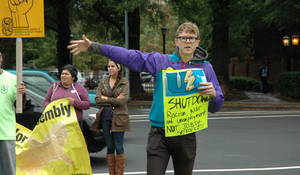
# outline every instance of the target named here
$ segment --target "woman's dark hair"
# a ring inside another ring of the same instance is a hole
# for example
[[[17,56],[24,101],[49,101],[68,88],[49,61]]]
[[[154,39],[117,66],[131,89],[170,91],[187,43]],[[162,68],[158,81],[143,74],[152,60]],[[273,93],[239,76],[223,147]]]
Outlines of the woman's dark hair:
[[[60,69],[59,74],[60,76],[63,71],[64,70],[68,70],[73,78],[74,78],[74,82],[77,82],[78,79],[77,76],[78,71],[77,70],[73,65],[68,64],[64,66]]]
[[[113,62],[119,70],[118,73],[117,79],[113,87],[114,89],[115,87],[119,82],[122,78],[123,70],[123,66],[120,64],[112,60],[108,59],[107,63],[108,65],[109,61]]]

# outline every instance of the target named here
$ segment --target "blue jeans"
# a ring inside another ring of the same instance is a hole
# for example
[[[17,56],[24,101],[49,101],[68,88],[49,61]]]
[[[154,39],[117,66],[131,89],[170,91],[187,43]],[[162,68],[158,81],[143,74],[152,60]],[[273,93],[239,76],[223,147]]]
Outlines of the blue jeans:
[[[115,150],[118,155],[120,154],[123,154],[124,152],[123,142],[124,138],[124,132],[111,132],[111,128],[112,122],[111,120],[102,120],[101,123],[102,123],[102,127],[105,140],[107,147],[107,154],[114,154],[115,152]]]

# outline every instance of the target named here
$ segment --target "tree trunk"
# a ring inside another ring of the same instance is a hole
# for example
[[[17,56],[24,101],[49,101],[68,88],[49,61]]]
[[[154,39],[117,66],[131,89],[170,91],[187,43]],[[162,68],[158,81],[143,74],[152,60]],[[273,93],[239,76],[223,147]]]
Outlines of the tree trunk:
[[[139,50],[140,48],[140,11],[139,7],[138,7],[133,10],[133,11],[128,13],[128,21],[129,41],[129,49],[134,49]],[[141,84],[142,84],[139,76],[139,72],[135,72],[131,70],[130,71],[130,96],[136,98],[140,93],[144,93],[145,92],[142,87]]]
[[[58,31],[57,40],[57,68],[59,69],[63,66],[67,64],[72,64],[72,56],[67,48],[70,42],[70,37],[69,18],[69,14],[70,0],[61,0],[59,4],[56,8],[57,8],[56,15],[57,13],[57,27]]]
[[[222,86],[224,93],[226,93],[227,86],[229,81],[228,69],[229,59],[229,51],[228,47],[229,37],[229,26],[228,22],[229,0],[212,0],[211,3],[213,14],[213,22],[212,43],[212,53],[213,65],[214,67],[219,80]]]

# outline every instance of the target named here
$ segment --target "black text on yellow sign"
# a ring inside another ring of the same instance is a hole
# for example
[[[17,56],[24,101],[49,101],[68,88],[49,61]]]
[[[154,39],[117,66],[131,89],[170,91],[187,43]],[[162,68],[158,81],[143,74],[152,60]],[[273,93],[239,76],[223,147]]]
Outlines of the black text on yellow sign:
[[[201,95],[198,93],[190,95],[184,96],[168,97],[164,97],[164,102],[165,111],[164,109],[165,119],[165,133],[167,137],[169,137],[189,134],[203,129],[207,128],[208,105],[209,97]]]

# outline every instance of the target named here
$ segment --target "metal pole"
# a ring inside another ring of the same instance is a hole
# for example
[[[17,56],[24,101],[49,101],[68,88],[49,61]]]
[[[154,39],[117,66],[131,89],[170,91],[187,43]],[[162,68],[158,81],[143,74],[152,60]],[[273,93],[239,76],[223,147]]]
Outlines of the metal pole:
[[[22,42],[22,38],[16,38],[16,68],[17,82],[17,86],[21,84],[20,83],[24,80],[22,80],[23,58],[22,56],[23,52],[22,47],[23,49]],[[23,95],[18,93],[17,94],[16,109],[16,113],[22,113],[23,111],[22,107],[23,105]]]
[[[126,9],[125,12],[125,20],[124,18],[125,22],[125,48],[129,49],[127,48],[129,48],[128,32],[128,13]],[[130,82],[129,79],[130,81],[130,72],[128,68],[126,66],[125,69],[125,75],[126,79]],[[129,95],[128,95],[130,99],[130,88],[129,89]],[[129,84],[130,87],[130,83]]]
[[[161,30],[163,38],[163,54],[167,53],[166,52],[166,47],[165,49],[166,43],[166,35],[168,28],[166,27],[161,27]]]
[[[163,54],[165,54],[166,53],[165,42],[166,35],[164,33],[163,36]]]

